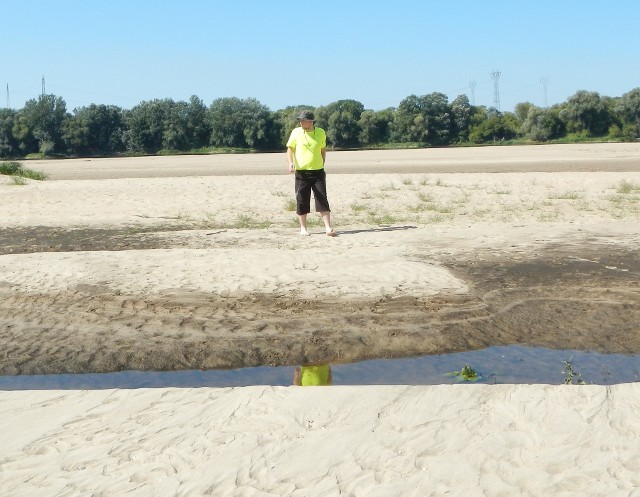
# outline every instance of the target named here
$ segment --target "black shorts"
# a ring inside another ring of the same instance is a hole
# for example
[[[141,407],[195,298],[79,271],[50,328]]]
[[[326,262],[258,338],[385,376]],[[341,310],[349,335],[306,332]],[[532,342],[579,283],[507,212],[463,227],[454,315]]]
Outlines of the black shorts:
[[[316,211],[321,212],[330,211],[326,190],[326,174],[323,168],[319,170],[296,170],[295,177],[296,211],[299,216],[310,213],[310,201],[311,193],[313,190]]]

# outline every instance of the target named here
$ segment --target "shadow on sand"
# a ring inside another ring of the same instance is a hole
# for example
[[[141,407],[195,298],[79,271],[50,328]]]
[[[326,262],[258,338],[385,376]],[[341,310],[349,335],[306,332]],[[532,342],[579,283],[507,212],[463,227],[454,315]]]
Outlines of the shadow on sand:
[[[352,235],[361,233],[378,232],[400,231],[401,230],[417,229],[417,226],[412,226],[408,225],[406,226],[385,226],[377,228],[366,229],[346,230],[342,231],[342,230],[337,231],[338,235],[342,236],[343,235]]]

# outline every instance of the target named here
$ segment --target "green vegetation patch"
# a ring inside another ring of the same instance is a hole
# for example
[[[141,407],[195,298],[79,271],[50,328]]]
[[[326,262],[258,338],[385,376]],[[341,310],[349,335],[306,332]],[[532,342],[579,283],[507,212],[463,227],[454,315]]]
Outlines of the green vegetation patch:
[[[454,371],[446,374],[455,378],[456,381],[465,381],[469,382],[473,381],[477,381],[481,379],[481,376],[472,368],[466,363],[460,371]]]
[[[631,182],[624,180],[619,183],[619,184],[617,188],[617,192],[621,194],[629,194],[633,193],[640,192],[640,184],[631,183]]]
[[[573,191],[567,191],[565,192],[557,192],[553,193],[548,196],[549,199],[566,200],[578,200],[582,198],[582,197],[581,193]]]
[[[0,162],[0,174],[5,175],[31,179],[41,181],[47,179],[47,175],[44,173],[36,171],[23,167],[21,163],[13,161],[7,162]]]

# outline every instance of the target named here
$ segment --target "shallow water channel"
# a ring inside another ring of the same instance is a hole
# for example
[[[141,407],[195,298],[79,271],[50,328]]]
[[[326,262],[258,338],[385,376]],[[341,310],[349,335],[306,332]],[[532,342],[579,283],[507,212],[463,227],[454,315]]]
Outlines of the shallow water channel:
[[[460,383],[517,384],[563,384],[569,380],[576,384],[580,382],[605,385],[640,381],[640,355],[606,354],[573,350],[555,350],[537,347],[511,346],[499,346],[474,351],[398,359],[378,359],[346,364],[331,364],[334,385],[385,385],[390,384],[413,385],[430,385]],[[230,370],[216,370],[202,371],[196,370],[163,372],[143,371],[126,371],[114,373],[42,375],[0,376],[0,390],[85,389],[193,387],[231,387],[255,385],[291,385],[294,370],[292,366],[271,367],[263,366]],[[477,381],[467,382],[449,373],[461,370],[467,364],[480,375]]]

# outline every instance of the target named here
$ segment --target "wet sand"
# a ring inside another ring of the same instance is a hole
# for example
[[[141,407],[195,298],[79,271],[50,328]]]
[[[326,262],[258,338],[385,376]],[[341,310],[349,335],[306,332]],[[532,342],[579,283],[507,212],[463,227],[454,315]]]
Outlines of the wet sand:
[[[395,150],[357,151],[330,151],[326,167],[334,174],[375,174],[396,173],[409,174],[424,173],[428,174],[461,172],[468,173],[553,172],[639,171],[640,143],[605,144],[583,144],[516,146],[495,146],[460,148],[438,148]],[[156,156],[129,158],[88,158],[57,161],[47,160],[29,160],[24,165],[48,173],[51,180],[207,176],[267,175],[281,175],[286,159],[284,152],[264,154],[232,154],[177,156]]]
[[[348,361],[470,350],[496,345],[514,344],[640,354],[640,234],[637,187],[640,183],[638,145],[602,145],[328,153],[329,190],[338,238],[330,239],[315,225],[311,238],[298,237],[294,215],[285,207],[291,191],[291,176],[248,172],[277,158],[283,171],[285,160],[279,154],[105,160],[91,174],[74,172],[79,161],[27,163],[28,167],[49,171],[54,181],[21,186],[1,185],[0,207],[4,213],[0,234],[0,374],[105,372],[129,369],[178,370]],[[456,172],[430,173],[430,160],[439,161]],[[374,174],[362,175],[355,170],[380,163]],[[413,159],[421,154],[436,154],[443,159]],[[208,160],[219,176],[203,173]],[[158,170],[147,166],[158,159],[167,164]],[[201,176],[182,176],[196,167]],[[511,172],[478,172],[508,167]],[[154,169],[158,177],[139,178]],[[365,161],[349,164],[356,155]]]

